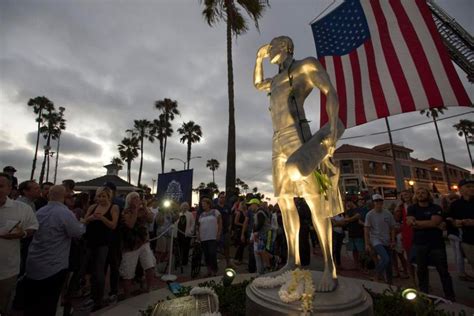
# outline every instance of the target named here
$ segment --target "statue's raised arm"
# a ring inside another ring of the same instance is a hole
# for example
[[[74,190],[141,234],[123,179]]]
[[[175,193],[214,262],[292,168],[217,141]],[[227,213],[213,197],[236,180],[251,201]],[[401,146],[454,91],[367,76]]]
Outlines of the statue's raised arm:
[[[271,79],[264,79],[263,68],[263,61],[264,59],[269,57],[270,53],[270,44],[266,44],[259,48],[258,52],[257,53],[255,66],[254,71],[254,84],[257,89],[263,91],[269,91],[271,86]]]

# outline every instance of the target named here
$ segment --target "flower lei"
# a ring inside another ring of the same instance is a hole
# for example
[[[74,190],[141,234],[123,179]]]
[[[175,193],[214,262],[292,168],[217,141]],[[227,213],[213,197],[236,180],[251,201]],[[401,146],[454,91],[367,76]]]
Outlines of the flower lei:
[[[315,290],[311,271],[297,269],[293,271],[288,271],[281,275],[276,277],[259,277],[253,281],[253,285],[259,288],[273,288],[278,286],[282,286],[278,292],[280,300],[286,303],[290,303],[301,299],[301,307],[304,313],[310,313],[313,308],[312,303]]]

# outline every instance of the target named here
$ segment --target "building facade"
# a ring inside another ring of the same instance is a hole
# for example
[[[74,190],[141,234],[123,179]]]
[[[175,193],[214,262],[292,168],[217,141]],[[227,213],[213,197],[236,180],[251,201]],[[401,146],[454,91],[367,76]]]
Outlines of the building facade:
[[[393,145],[393,154],[390,144],[384,144],[368,148],[344,144],[335,151],[334,158],[340,168],[340,184],[342,192],[346,194],[368,194],[379,193],[383,195],[385,199],[395,199],[397,195],[397,177],[399,184],[399,188],[405,189],[423,187],[434,193],[445,194],[451,191],[457,191],[457,184],[461,179],[471,177],[470,171],[451,164],[447,164],[448,175],[451,186],[450,190],[442,161],[432,158],[425,160],[419,160],[411,157],[412,149],[397,145]],[[393,157],[395,155],[395,163]]]

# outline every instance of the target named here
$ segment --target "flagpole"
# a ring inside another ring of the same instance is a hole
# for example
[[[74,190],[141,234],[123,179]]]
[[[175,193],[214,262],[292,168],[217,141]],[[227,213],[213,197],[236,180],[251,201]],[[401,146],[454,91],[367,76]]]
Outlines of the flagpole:
[[[392,155],[393,161],[393,170],[396,186],[397,193],[400,193],[404,188],[403,183],[403,179],[399,177],[399,173],[397,169],[397,161],[395,155],[393,144],[393,141],[390,127],[388,119],[388,117],[385,117],[385,121],[387,128],[388,133],[390,142],[390,147]]]

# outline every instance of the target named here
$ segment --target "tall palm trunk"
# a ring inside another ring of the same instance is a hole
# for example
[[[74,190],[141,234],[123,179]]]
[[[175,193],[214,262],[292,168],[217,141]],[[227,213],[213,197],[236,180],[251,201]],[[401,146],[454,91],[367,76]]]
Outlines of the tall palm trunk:
[[[187,170],[191,169],[190,168],[191,152],[191,142],[192,141],[188,140],[187,145]]]
[[[61,134],[59,134],[58,137],[57,143],[56,160],[55,164],[54,179],[54,184],[56,184],[57,177],[58,163],[59,157],[60,141]]]
[[[443,160],[444,170],[446,176],[446,180],[448,185],[448,191],[451,190],[451,183],[448,171],[447,164],[446,160],[443,146],[439,131],[436,118],[434,116],[433,119],[435,126],[441,150]]]
[[[469,144],[468,138],[466,133],[464,133],[465,140],[468,151],[469,156],[471,164],[471,166],[474,170],[474,161],[473,161],[470,149]]]
[[[227,55],[228,77],[228,88],[229,110],[228,140],[227,156],[226,173],[226,191],[231,190],[235,187],[236,167],[236,147],[235,133],[234,100],[233,74],[232,49],[232,37],[231,22],[227,20]],[[227,5],[227,16],[229,19],[232,15],[230,12],[230,5]]]
[[[131,183],[131,160],[127,160],[127,178],[129,183]]]
[[[40,124],[42,115],[42,111],[40,108],[38,117],[37,136],[36,145],[34,158],[33,161],[32,169],[31,173],[30,180],[33,180],[36,166],[37,156],[39,144],[40,132]]]
[[[51,138],[51,134],[49,133],[48,135],[44,157],[40,174],[39,183],[42,184],[44,179],[46,163],[47,157],[49,157],[50,143]]]
[[[214,170],[210,170],[212,171],[213,181],[213,183],[215,183]]]
[[[139,168],[138,181],[138,186],[140,186],[141,182],[141,178],[143,162],[143,152],[144,140],[142,136],[140,140],[141,145],[140,152],[141,150],[140,164]]]
[[[46,175],[46,177],[45,181],[48,182],[49,182],[49,178],[50,166],[50,160],[51,154],[48,154],[47,157]]]
[[[164,149],[163,141],[160,141],[160,149],[161,165],[162,173],[164,173],[164,167],[165,165],[163,153]]]

